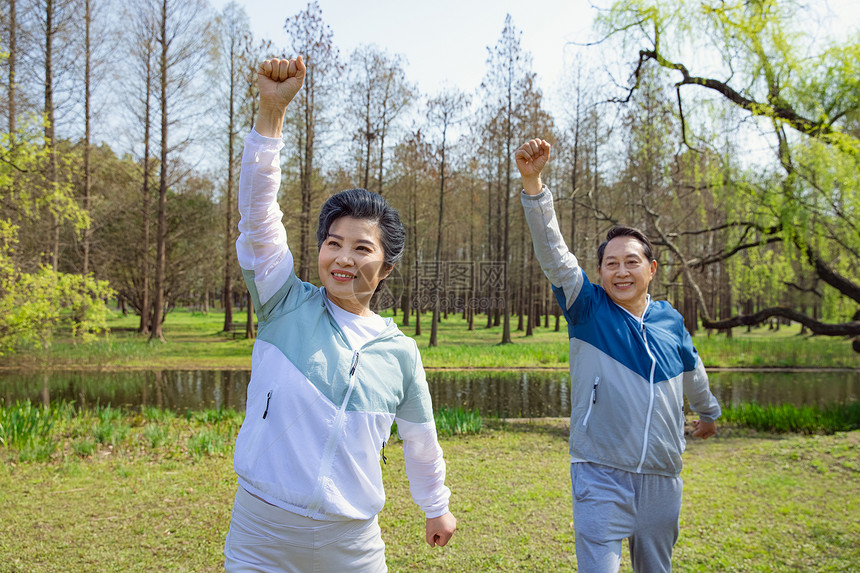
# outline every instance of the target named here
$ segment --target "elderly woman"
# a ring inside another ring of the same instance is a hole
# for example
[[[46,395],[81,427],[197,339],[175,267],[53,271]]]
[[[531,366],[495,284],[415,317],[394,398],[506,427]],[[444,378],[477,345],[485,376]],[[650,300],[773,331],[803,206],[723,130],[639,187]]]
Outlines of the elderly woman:
[[[394,421],[401,437],[412,497],[426,514],[426,541],[432,546],[447,544],[456,527],[456,520],[448,510],[449,489],[445,485],[445,463],[437,440],[429,392],[416,343],[400,332],[394,323],[369,310],[371,297],[402,255],[406,237],[396,211],[377,194],[356,188],[329,197],[320,212],[318,234],[321,289],[297,279],[276,197],[280,180],[279,153],[282,146],[281,131],[287,106],[304,83],[305,67],[301,57],[290,60],[266,60],[259,68],[260,109],[254,130],[246,138],[239,185],[240,234],[237,244],[238,259],[258,313],[259,331],[252,355],[252,373],[247,393],[246,416],[237,438],[234,462],[239,484],[225,546],[226,571],[281,571],[374,572],[387,571],[377,515],[385,503],[380,461]]]

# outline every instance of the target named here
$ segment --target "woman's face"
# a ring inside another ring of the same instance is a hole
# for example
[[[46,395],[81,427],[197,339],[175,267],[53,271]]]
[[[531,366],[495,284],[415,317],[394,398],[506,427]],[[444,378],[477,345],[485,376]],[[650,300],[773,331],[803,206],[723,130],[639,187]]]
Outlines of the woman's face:
[[[380,237],[381,233],[378,225],[375,221],[344,216],[337,219],[330,225],[327,238],[323,242],[319,251],[318,268],[320,279],[329,299],[338,306],[351,313],[365,316],[370,314],[369,304],[378,284],[390,274],[391,268],[386,268],[384,261],[385,256]]]

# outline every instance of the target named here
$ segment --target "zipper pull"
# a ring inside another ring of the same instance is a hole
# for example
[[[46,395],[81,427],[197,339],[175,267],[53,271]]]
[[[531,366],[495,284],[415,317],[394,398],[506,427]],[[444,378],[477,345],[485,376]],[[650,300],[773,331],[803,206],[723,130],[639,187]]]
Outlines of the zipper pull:
[[[600,378],[600,376],[596,377],[593,385],[593,391],[592,395],[593,397],[592,404],[596,404],[597,398],[597,391]]]
[[[382,447],[382,455],[381,455],[383,463],[386,464],[387,464],[387,459],[384,452],[385,447],[385,443],[383,440]]]
[[[358,360],[359,356],[359,352],[355,350],[353,362],[350,370],[349,375],[351,377],[353,376],[357,367]]]
[[[268,410],[269,408],[269,404],[272,393],[272,391],[268,391],[267,398],[266,407],[262,417],[265,420],[267,417]]]

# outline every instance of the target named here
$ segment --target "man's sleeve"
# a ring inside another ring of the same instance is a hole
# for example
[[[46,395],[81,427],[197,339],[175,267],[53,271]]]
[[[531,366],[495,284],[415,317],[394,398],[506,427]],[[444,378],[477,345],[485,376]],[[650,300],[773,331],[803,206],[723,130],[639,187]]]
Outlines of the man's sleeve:
[[[568,308],[575,301],[583,285],[583,274],[576,258],[567,248],[559,228],[551,193],[545,185],[540,194],[532,196],[521,192],[521,201],[525,210],[525,215],[531,234],[536,256],[542,269],[552,285],[563,290]]]
[[[693,345],[692,340],[687,330],[681,325],[683,340],[682,346],[684,354],[685,371],[683,375],[683,390],[692,410],[705,422],[714,422],[721,414],[721,408],[716,398],[710,390],[708,376],[702,361]]]

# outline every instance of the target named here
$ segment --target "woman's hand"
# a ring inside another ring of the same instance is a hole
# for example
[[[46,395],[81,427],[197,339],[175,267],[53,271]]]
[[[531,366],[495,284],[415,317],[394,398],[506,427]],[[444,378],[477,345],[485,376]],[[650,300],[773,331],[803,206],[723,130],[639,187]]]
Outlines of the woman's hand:
[[[431,547],[440,546],[445,546],[448,542],[456,529],[456,518],[449,512],[441,516],[434,518],[428,518],[426,521],[426,541]]]
[[[294,59],[271,59],[263,61],[260,65],[258,71],[258,86],[260,93],[260,108],[255,127],[259,134],[269,137],[280,137],[282,129],[286,108],[301,88],[305,77],[306,69],[301,56]]]

